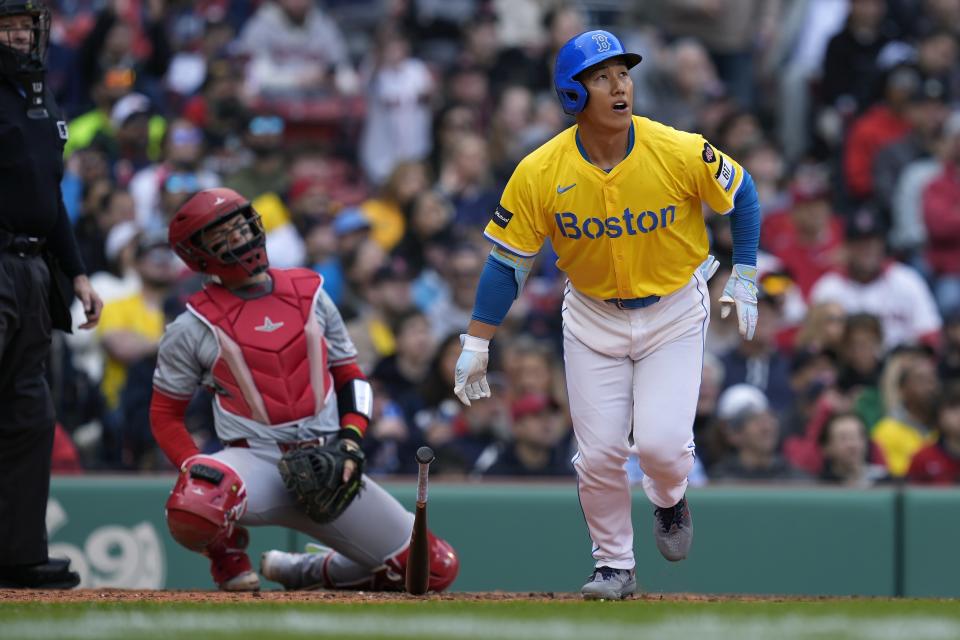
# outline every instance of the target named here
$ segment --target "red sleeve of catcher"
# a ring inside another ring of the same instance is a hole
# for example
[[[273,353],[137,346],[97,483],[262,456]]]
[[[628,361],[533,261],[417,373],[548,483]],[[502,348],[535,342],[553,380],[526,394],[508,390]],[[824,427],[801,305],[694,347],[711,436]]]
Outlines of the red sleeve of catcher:
[[[338,394],[346,384],[355,379],[366,380],[365,376],[356,362],[351,361],[346,363],[331,366],[330,370],[334,380],[334,387]],[[341,435],[349,437],[344,431],[355,432],[361,439],[365,434],[368,424],[368,418],[356,412],[345,412],[341,410],[340,417]]]
[[[154,387],[150,407],[150,419],[152,432],[157,443],[174,466],[179,469],[185,459],[199,452],[185,425],[184,419],[189,400],[169,396]]]

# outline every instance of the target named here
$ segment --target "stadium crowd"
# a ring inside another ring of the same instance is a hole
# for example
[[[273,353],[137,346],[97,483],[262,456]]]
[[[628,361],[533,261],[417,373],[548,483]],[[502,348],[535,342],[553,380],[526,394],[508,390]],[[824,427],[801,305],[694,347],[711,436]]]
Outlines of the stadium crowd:
[[[489,379],[493,397],[464,408],[453,395],[453,371],[489,244],[481,233],[514,166],[526,154],[572,123],[560,109],[550,78],[555,52],[568,38],[592,26],[610,28],[645,59],[633,72],[636,112],[684,130],[700,132],[751,171],[762,205],[760,322],[753,342],[741,341],[734,318],[720,319],[716,299],[732,265],[728,220],[705,210],[713,250],[723,267],[711,281],[713,313],[706,346],[696,421],[697,461],[692,484],[746,481],[827,483],[863,487],[897,481],[944,484],[960,480],[960,0],[645,0],[641,2],[518,0],[60,0],[53,8],[49,81],[70,121],[63,195],[95,287],[106,303],[98,331],[56,335],[49,373],[60,419],[54,471],[171,469],[151,436],[148,410],[158,339],[199,283],[166,245],[166,224],[181,203],[197,190],[224,184],[248,197],[264,220],[272,265],[312,267],[342,312],[375,390],[375,415],[364,443],[372,475],[415,472],[414,450],[427,443],[438,453],[434,473],[449,477],[572,476],[573,443],[561,364],[560,304],[564,285],[548,246],[494,342]],[[206,453],[216,450],[208,390],[200,390],[188,415],[192,435]]]

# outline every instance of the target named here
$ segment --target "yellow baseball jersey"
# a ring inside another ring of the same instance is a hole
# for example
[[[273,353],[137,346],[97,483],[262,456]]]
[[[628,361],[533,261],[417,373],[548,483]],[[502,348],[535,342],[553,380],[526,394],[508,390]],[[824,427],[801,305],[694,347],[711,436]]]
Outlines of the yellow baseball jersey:
[[[558,264],[578,291],[598,299],[628,299],[673,293],[684,285],[709,252],[701,202],[722,215],[730,212],[745,172],[733,159],[713,148],[701,135],[679,131],[643,117],[633,116],[628,155],[607,173],[589,162],[577,138],[577,125],[567,129],[524,158],[516,168],[484,233],[489,240],[520,256],[535,256],[548,236],[558,256]]]

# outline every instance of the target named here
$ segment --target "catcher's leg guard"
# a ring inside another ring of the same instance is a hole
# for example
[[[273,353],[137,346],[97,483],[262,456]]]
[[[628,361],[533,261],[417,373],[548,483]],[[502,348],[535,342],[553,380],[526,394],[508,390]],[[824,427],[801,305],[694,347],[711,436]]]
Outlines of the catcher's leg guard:
[[[236,524],[246,510],[247,502],[245,486],[239,474],[227,464],[212,457],[199,455],[192,458],[185,463],[166,504],[166,519],[172,537],[187,548],[202,553],[211,559],[211,574],[221,590],[248,591],[259,589],[259,581],[244,550],[250,537],[245,529]]]
[[[246,488],[239,474],[227,464],[210,456],[197,455],[185,462],[166,504],[166,518],[172,537],[185,547],[194,551],[203,552],[212,544],[230,535],[234,524],[245,512],[247,504]]]

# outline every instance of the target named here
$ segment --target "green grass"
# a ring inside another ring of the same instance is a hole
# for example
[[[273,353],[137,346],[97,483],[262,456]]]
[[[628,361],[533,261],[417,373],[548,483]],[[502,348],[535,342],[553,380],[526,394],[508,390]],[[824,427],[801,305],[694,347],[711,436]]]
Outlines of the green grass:
[[[369,638],[398,640],[515,638],[519,640],[641,640],[647,638],[685,640],[713,639],[760,640],[954,640],[960,637],[960,604],[954,601],[865,599],[802,602],[742,601],[691,602],[636,600],[623,602],[425,601],[362,604],[249,602],[237,603],[179,603],[143,602],[44,604],[0,604],[0,638],[40,640],[190,638],[244,640],[272,640],[276,638]]]

